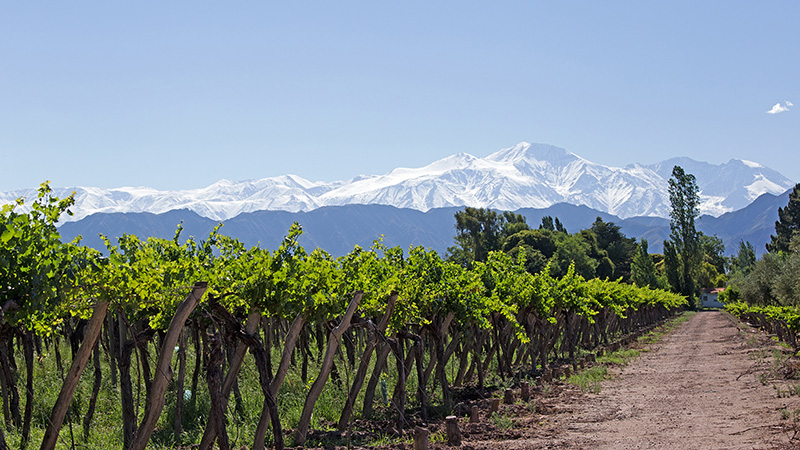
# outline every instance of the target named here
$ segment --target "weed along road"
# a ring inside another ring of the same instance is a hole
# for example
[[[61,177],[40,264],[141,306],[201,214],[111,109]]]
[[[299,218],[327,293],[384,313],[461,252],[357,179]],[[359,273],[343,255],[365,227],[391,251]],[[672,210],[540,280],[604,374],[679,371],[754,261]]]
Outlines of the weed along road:
[[[797,448],[792,440],[797,428],[800,399],[797,395],[799,380],[785,380],[792,364],[787,358],[792,353],[763,335],[737,323],[731,316],[719,311],[698,312],[653,343],[638,343],[641,354],[624,367],[613,369],[611,378],[603,381],[599,393],[563,393],[549,403],[553,413],[538,417],[540,433],[531,433],[522,439],[502,442],[501,447],[517,449],[544,448],[663,449],[754,449]],[[489,442],[476,445],[479,449]]]

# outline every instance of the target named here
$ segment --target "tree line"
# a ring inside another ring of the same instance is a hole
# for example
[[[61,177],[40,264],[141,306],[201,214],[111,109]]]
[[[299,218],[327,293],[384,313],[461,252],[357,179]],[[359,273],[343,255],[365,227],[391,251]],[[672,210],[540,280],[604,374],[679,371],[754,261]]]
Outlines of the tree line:
[[[704,234],[696,229],[695,222],[699,214],[699,190],[694,175],[686,173],[680,166],[675,166],[669,181],[670,211],[670,236],[664,243],[664,254],[649,254],[647,240],[643,238],[638,242],[624,235],[618,225],[598,217],[588,229],[570,233],[557,217],[544,216],[537,229],[532,228],[521,214],[468,207],[455,214],[456,228],[455,245],[448,250],[449,259],[466,266],[484,260],[491,251],[502,251],[514,257],[522,253],[525,257],[526,268],[531,274],[546,270],[554,277],[563,276],[572,264],[576,272],[585,278],[600,278],[673,291],[694,300],[699,298],[701,288],[723,287],[726,283],[730,260],[724,256],[725,250],[721,238]]]
[[[800,280],[797,276],[800,271],[800,184],[796,184],[790,194],[788,204],[778,210],[778,219],[775,223],[775,233],[766,245],[767,252],[757,261],[753,246],[748,242],[741,242],[737,254],[731,259],[731,278],[724,297],[729,302],[743,301],[748,304],[762,306],[777,306],[796,307],[800,306]]]

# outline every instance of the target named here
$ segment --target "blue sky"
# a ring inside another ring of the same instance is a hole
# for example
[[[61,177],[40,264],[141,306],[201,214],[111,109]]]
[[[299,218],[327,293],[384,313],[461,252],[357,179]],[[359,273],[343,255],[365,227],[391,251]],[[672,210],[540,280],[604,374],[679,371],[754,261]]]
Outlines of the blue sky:
[[[800,182],[800,60],[798,56],[800,2],[691,1],[477,2],[344,2],[24,2],[0,1],[0,190],[34,187],[48,178],[54,186],[149,186],[166,190],[203,187],[220,179],[243,180],[293,173],[312,180],[342,180],[361,174],[382,174],[396,167],[417,167],[459,151],[482,156],[523,141],[554,144],[600,164],[650,163],[681,155],[718,164],[734,157],[761,162]],[[778,103],[782,113],[767,114]]]

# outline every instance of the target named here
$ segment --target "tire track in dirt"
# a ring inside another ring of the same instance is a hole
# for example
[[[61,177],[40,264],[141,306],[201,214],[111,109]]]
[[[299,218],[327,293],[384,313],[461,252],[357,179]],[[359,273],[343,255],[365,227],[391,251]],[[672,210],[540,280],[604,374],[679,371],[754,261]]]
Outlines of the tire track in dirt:
[[[604,381],[600,394],[579,395],[575,403],[564,408],[565,412],[551,416],[543,426],[541,437],[501,442],[500,449],[562,448],[641,449],[772,449],[787,445],[794,433],[786,430],[787,421],[782,418],[782,410],[793,411],[800,407],[798,397],[778,398],[775,387],[761,383],[752,369],[757,360],[751,354],[765,351],[749,347],[739,330],[726,313],[714,311],[698,313],[650,347],[611,380]]]

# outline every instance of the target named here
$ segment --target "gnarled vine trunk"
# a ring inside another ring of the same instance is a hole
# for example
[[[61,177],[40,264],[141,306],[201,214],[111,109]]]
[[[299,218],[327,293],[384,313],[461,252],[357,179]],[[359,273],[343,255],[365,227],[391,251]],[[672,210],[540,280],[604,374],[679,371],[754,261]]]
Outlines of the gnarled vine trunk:
[[[149,397],[145,406],[144,416],[141,424],[135,434],[131,446],[131,450],[144,450],[155,427],[164,405],[166,388],[172,375],[171,361],[175,346],[186,321],[191,313],[197,305],[207,288],[207,282],[197,282],[187,297],[178,307],[172,319],[162,344]]]
[[[354,295],[339,325],[331,331],[326,352],[320,370],[319,374],[312,386],[306,399],[299,423],[295,433],[295,440],[300,445],[304,444],[306,439],[314,406],[321,393],[332,367],[335,353],[339,345],[342,334],[349,328],[351,320],[356,308],[360,302],[364,292],[357,291]]]
[[[393,292],[389,299],[386,310],[380,322],[372,334],[372,338],[367,342],[359,364],[359,367],[356,374],[344,408],[341,414],[338,424],[338,428],[341,432],[345,430],[352,414],[353,408],[357,397],[363,384],[373,353],[379,342],[385,338],[385,333],[397,299],[397,293]]]

